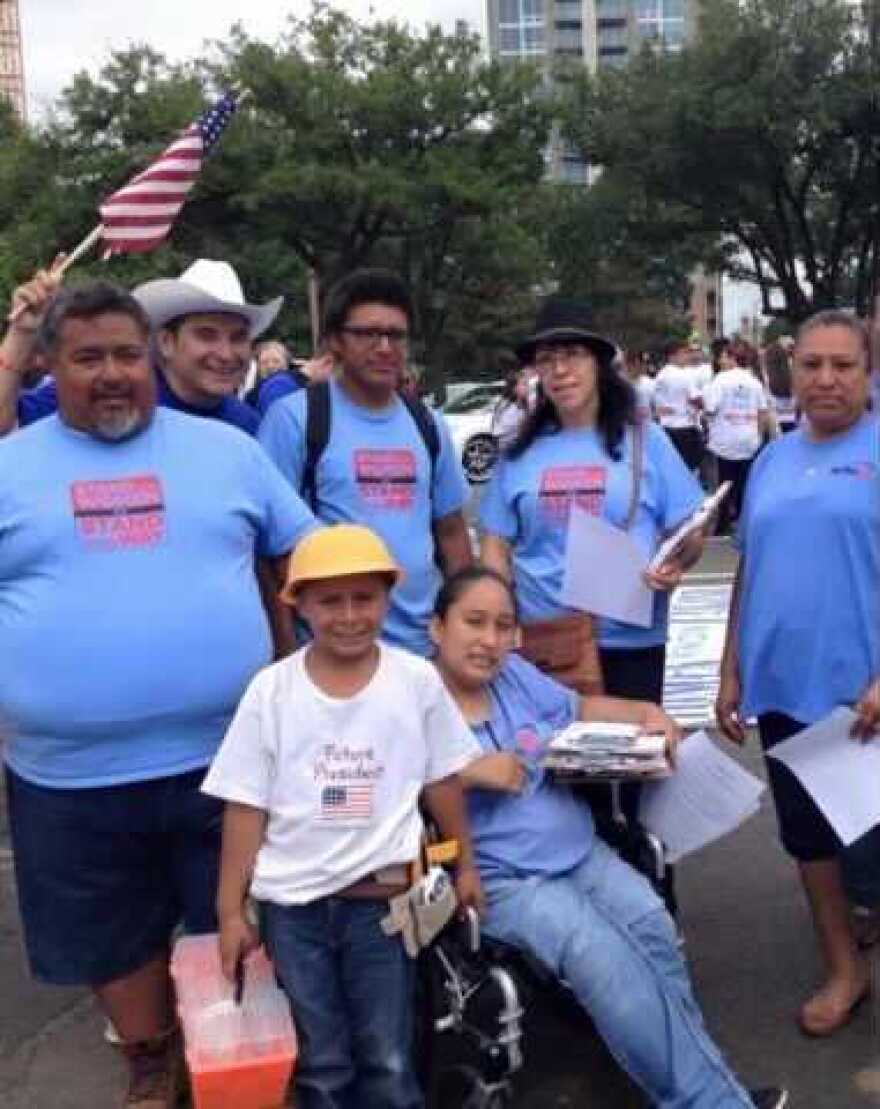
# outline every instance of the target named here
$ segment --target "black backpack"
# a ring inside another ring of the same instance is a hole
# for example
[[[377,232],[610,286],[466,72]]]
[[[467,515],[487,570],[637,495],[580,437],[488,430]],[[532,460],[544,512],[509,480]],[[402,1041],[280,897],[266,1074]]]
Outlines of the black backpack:
[[[301,496],[316,515],[318,502],[317,479],[317,466],[330,438],[332,416],[329,381],[308,386],[306,393],[306,454],[300,487]],[[431,489],[440,448],[440,438],[437,426],[431,413],[421,401],[412,399],[402,394],[397,394],[409,412],[424,444],[430,463]]]

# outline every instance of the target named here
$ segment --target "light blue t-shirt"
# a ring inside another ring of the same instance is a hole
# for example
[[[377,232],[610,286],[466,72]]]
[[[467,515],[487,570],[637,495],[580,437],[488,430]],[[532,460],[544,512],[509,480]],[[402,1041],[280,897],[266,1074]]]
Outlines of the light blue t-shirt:
[[[619,462],[610,458],[594,428],[560,430],[539,436],[518,458],[503,457],[484,496],[479,514],[482,531],[501,537],[510,544],[516,591],[521,617],[525,623],[565,616],[571,611],[560,604],[569,517],[573,504],[623,529],[630,508],[633,486],[632,435],[625,435]],[[662,537],[681,523],[702,501],[702,491],[660,426],[645,425],[643,470],[638,510],[630,534],[649,559]],[[605,619],[597,621],[600,646],[612,649],[630,649],[661,645],[667,640],[668,594],[656,593],[652,626],[646,629]]]
[[[55,414],[0,442],[0,714],[8,764],[24,779],[49,787],[83,788],[154,779],[209,765],[249,679],[271,659],[270,635],[254,571],[254,555],[273,557],[287,552],[316,522],[255,441],[226,425],[157,407],[150,426],[130,440],[110,445],[69,427]]]
[[[854,703],[880,672],[880,419],[866,415],[849,431],[825,442],[811,442],[802,427],[775,441],[758,456],[749,477],[738,539],[744,556],[738,634],[744,713],[751,716],[770,711],[780,712],[806,724],[814,723],[840,704]]]
[[[486,755],[503,750],[515,753],[528,767],[528,780],[520,795],[480,789],[469,790],[467,796],[470,825],[476,859],[481,872],[487,876],[510,874],[561,874],[582,863],[592,849],[595,835],[592,816],[585,800],[576,798],[568,787],[553,784],[538,764],[551,737],[577,719],[579,697],[541,672],[519,656],[512,653],[490,688],[491,714],[488,720],[471,728]]]
[[[335,381],[330,383],[331,426],[329,440],[317,466],[317,516],[326,523],[351,522],[367,525],[381,535],[406,575],[393,593],[383,636],[391,643],[425,656],[431,651],[427,631],[440,578],[436,562],[432,522],[462,509],[469,489],[454,452],[444,420],[432,414],[440,433],[440,450],[431,487],[431,463],[427,448],[409,411],[396,395],[386,409],[372,410],[355,404]],[[306,454],[306,390],[274,402],[260,426],[259,441],[297,491],[301,490]]]

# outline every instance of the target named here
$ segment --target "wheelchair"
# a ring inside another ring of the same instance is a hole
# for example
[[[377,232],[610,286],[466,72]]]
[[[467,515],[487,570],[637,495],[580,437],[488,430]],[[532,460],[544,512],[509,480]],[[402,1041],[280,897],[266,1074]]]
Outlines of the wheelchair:
[[[478,917],[471,912],[465,922],[453,921],[420,956],[418,1053],[421,1075],[429,1109],[507,1109],[513,1105],[515,1075],[523,1066],[523,1020],[529,998],[539,991],[551,991],[559,1004],[581,1013],[567,986],[529,953],[496,940],[480,936]],[[674,917],[675,907],[671,876],[662,843],[642,826],[628,822],[622,812],[617,791],[612,788],[612,802],[608,816],[597,820],[597,833],[631,865],[647,877]]]

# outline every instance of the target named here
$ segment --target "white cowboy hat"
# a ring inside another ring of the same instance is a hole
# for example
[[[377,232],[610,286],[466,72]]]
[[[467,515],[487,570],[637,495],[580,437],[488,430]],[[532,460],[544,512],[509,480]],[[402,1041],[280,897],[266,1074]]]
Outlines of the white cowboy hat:
[[[228,262],[199,259],[184,271],[178,279],[158,279],[146,282],[133,290],[133,294],[147,314],[153,327],[158,330],[173,320],[188,315],[206,313],[223,313],[239,315],[250,323],[250,338],[255,339],[271,325],[280,311],[283,301],[280,296],[263,305],[253,305],[246,303],[241,283],[233,267]]]

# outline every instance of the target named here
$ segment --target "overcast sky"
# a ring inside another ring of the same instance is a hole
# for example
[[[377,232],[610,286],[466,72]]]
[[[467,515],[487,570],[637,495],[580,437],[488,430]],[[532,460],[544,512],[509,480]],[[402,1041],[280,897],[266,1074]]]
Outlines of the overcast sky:
[[[96,72],[111,50],[124,48],[132,43],[146,42],[173,59],[192,57],[200,52],[206,40],[224,38],[232,24],[240,20],[251,35],[273,40],[284,26],[289,11],[301,16],[309,12],[312,3],[301,0],[226,0],[142,0],[138,3],[126,3],[122,0],[19,0],[30,110],[33,117],[40,115],[80,68]],[[397,17],[420,29],[428,20],[452,28],[456,19],[466,19],[479,30],[484,0],[372,0],[336,0],[336,5],[365,20],[378,13],[382,18]]]

